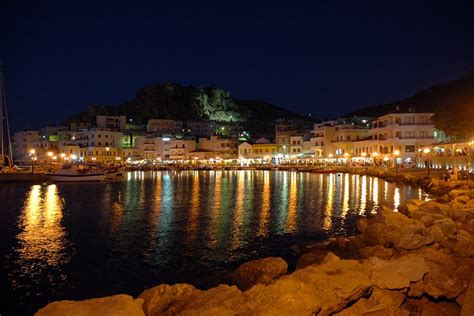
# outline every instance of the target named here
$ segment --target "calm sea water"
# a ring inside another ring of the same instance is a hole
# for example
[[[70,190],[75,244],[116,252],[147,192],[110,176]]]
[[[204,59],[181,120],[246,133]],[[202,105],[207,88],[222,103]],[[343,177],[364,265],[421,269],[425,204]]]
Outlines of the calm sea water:
[[[371,177],[345,174],[329,175],[289,172],[257,171],[222,171],[190,172],[132,172],[127,174],[125,181],[106,183],[29,185],[25,184],[0,184],[0,293],[0,314],[30,314],[51,301],[63,299],[79,299],[123,293],[138,295],[143,289],[162,283],[189,282],[201,287],[208,287],[224,280],[226,275],[244,261],[271,255],[283,256],[292,263],[297,258],[291,249],[292,245],[319,240],[332,236],[354,234],[356,218],[376,213],[381,204],[394,208],[402,201],[414,197],[427,198],[420,190],[393,184]]]

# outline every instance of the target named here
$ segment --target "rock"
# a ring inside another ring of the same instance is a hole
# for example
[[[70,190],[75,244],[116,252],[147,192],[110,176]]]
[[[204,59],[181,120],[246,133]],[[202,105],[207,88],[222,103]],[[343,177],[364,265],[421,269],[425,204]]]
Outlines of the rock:
[[[456,225],[453,220],[449,218],[445,218],[445,219],[436,220],[433,222],[433,226],[437,226],[440,227],[443,232],[444,235],[449,238],[454,238],[456,234],[457,230]]]
[[[288,265],[281,257],[270,257],[268,258],[260,259],[244,263],[236,270],[232,278],[232,282],[239,287],[243,291],[247,290],[256,284],[270,284],[274,282],[274,280],[287,273]]]
[[[411,214],[414,212],[418,212],[420,209],[420,204],[421,206],[424,202],[420,200],[415,199],[411,199],[413,200],[410,200],[405,203],[400,204],[398,207],[398,211],[403,214],[410,217],[410,213]]]
[[[474,315],[474,277],[471,276],[471,279],[467,291],[463,300],[462,308],[461,312],[461,316],[470,316]]]
[[[435,302],[428,301],[424,303],[422,307],[421,316],[437,316],[456,315],[460,315],[461,310],[459,306],[455,303],[445,302],[439,302],[437,303]]]
[[[440,226],[433,226],[428,228],[428,233],[435,243],[438,243],[442,241],[445,237],[443,232]]]
[[[417,253],[424,258],[428,267],[428,271],[423,280],[423,291],[432,297],[437,298],[441,298],[443,297],[451,299],[458,297],[467,287],[466,275],[470,275],[474,266],[471,264],[470,259],[461,259],[454,257],[445,250],[435,250],[428,248],[423,248]]]
[[[374,288],[369,299],[363,298],[359,299],[356,303],[340,312],[335,314],[341,316],[364,315],[408,315],[408,312],[404,313],[401,313],[399,307],[403,303],[405,296],[401,293],[397,291],[383,290],[378,289]]]
[[[143,309],[146,315],[157,315],[161,314],[166,311],[172,314],[175,308],[175,305],[179,305],[181,301],[185,301],[189,295],[196,290],[192,285],[186,284],[181,284],[171,285],[163,284],[146,290],[138,297],[144,300]]]
[[[241,314],[248,313],[251,308],[247,305],[248,301],[247,297],[235,286],[230,286],[222,284],[206,291],[196,290],[194,291],[183,300],[178,301],[173,305],[174,311],[168,310],[158,314],[159,315],[174,315],[178,314],[189,315],[205,315],[210,312],[219,310],[225,314]]]
[[[313,288],[316,292],[316,297],[321,301],[321,309],[318,315],[328,315],[341,310],[350,303],[355,301],[369,292],[372,284],[369,278],[371,272],[369,266],[354,260],[341,260],[319,265],[313,265],[304,269],[298,270],[288,277],[295,278],[300,281]]]
[[[409,254],[409,255],[401,257],[397,259],[388,261],[373,257],[369,259],[369,264],[371,265],[372,271],[371,281],[380,289],[401,289],[409,287],[411,282],[416,282],[422,279],[427,271],[427,266],[425,260],[420,256],[416,254]]]
[[[359,219],[357,222],[357,228],[360,233],[364,233],[365,229],[369,226],[367,219]]]
[[[139,298],[134,300],[130,295],[120,294],[114,296],[77,301],[69,301],[67,300],[54,302],[49,304],[38,311],[35,315],[40,316],[56,316],[54,315],[62,316],[66,315],[70,316],[95,315],[121,315],[126,316],[141,315],[145,315],[142,309],[143,300]]]
[[[426,236],[419,234],[407,234],[401,233],[398,238],[393,238],[393,245],[394,245],[396,249],[412,250],[421,248],[423,246],[428,245],[434,242],[433,238],[430,235]]]
[[[297,265],[297,269],[301,269],[314,264],[320,264],[326,256],[328,252],[328,250],[323,250],[321,251],[312,252],[306,253],[304,254],[299,257]]]
[[[326,256],[324,258],[321,263],[324,264],[331,263],[335,263],[340,261],[340,258],[331,252],[328,252]]]
[[[420,206],[420,210],[425,213],[432,214],[438,214],[445,215],[447,210],[451,207],[446,204],[439,203],[433,200],[426,202]]]
[[[412,283],[408,292],[408,296],[413,297],[420,297],[423,295],[424,291],[424,284],[423,280],[419,280],[419,281]]]
[[[457,239],[456,243],[454,247],[454,250],[456,254],[462,257],[467,257],[474,258],[474,237],[468,232],[464,230],[460,230],[457,235],[456,238]]]
[[[276,281],[275,283],[267,286],[260,284],[253,287],[243,295],[248,298],[247,305],[250,312],[245,315],[316,315],[321,309],[322,303],[317,290],[308,283],[292,277],[284,276]],[[297,270],[302,271],[307,269]]]
[[[467,195],[460,195],[462,196],[458,196],[454,198],[454,201],[459,202],[457,203],[466,204],[469,200],[470,202],[470,197]]]
[[[450,199],[453,199],[457,197],[465,195],[466,196],[470,196],[470,190],[468,189],[456,189],[448,192],[448,197],[449,195]]]
[[[362,258],[376,257],[386,260],[390,259],[393,255],[393,249],[389,248],[386,248],[380,245],[376,245],[378,246],[365,247],[360,249],[359,252]]]
[[[464,226],[465,230],[469,232],[472,235],[474,235],[474,219],[472,219],[468,221]]]

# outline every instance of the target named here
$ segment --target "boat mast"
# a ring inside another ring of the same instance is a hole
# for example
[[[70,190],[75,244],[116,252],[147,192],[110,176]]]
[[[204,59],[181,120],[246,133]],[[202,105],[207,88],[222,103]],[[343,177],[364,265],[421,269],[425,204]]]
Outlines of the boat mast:
[[[6,126],[8,142],[9,162],[9,166],[13,166],[13,159],[12,146],[10,129],[7,110],[5,90],[5,85],[3,75],[3,65],[0,59],[0,126],[1,148],[1,153],[0,162],[4,163],[5,159],[4,140],[4,129],[3,122],[6,121]]]
[[[4,100],[3,93],[3,68],[1,60],[0,61],[0,111],[0,137],[1,147],[0,160],[0,164],[4,164],[4,133],[4,125],[3,127],[4,118],[3,107],[4,109],[3,100]]]

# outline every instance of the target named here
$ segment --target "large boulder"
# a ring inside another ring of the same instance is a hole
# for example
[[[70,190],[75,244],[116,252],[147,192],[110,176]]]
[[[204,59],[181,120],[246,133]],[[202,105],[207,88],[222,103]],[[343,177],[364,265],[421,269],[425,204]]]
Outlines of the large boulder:
[[[466,188],[467,189],[455,189],[448,192],[448,196],[452,199],[453,199],[460,196],[469,196],[471,192],[471,190]]]
[[[457,240],[455,245],[454,248],[455,253],[459,256],[464,257],[474,258],[474,237],[468,232],[464,230],[459,230],[459,231],[456,237]]]
[[[315,251],[306,253],[300,256],[298,260],[297,267],[296,266],[297,269],[301,269],[314,264],[320,264],[326,256],[328,252],[328,250],[318,250],[320,251]]]
[[[450,207],[447,204],[439,203],[433,200],[429,200],[431,201],[426,202],[420,206],[420,211],[424,213],[445,215],[447,211]]]
[[[315,290],[315,296],[321,301],[321,309],[318,315],[328,315],[340,311],[346,306],[356,301],[370,291],[372,284],[369,278],[371,273],[370,267],[366,264],[353,260],[332,260],[337,258],[332,257],[328,262],[317,265],[313,265],[303,269],[298,270],[289,276],[303,282]]]
[[[471,279],[463,301],[461,313],[461,316],[470,316],[474,315],[474,277],[471,276]]]
[[[405,298],[403,294],[397,291],[383,290],[378,289],[374,288],[369,298],[363,298],[359,299],[356,303],[340,312],[335,314],[339,316],[368,315],[406,315],[410,314],[407,311],[403,312],[400,311],[400,306],[403,302]]]
[[[271,284],[279,277],[287,273],[288,265],[281,257],[269,257],[268,258],[260,259],[244,263],[236,270],[232,277],[232,282],[240,289],[244,291],[249,289],[256,284]]]
[[[163,284],[146,290],[138,297],[144,300],[143,309],[147,315],[160,315],[166,312],[167,313],[172,314],[179,309],[179,307],[196,289],[192,285],[186,284],[181,284],[171,285]]]
[[[470,275],[474,267],[470,259],[464,259],[455,257],[449,252],[445,250],[437,250],[426,247],[418,251],[418,255],[422,256],[425,260],[428,268],[428,271],[423,280],[423,287],[422,291],[432,297],[437,298],[446,298],[453,299],[459,296],[467,288],[468,280],[466,280],[466,275]],[[414,289],[414,285],[412,285],[410,291],[417,293],[416,289]]]
[[[428,270],[424,258],[415,254],[410,254],[394,260],[386,261],[388,260],[382,260],[376,257],[372,257],[368,261],[372,269],[372,274],[370,279],[379,289],[399,289],[408,288],[411,282],[416,282],[422,279]]]
[[[77,301],[68,301],[68,300],[53,302],[38,311],[35,315],[40,316],[62,316],[66,315],[71,316],[82,316],[86,315],[91,316],[97,315],[98,316],[104,315],[131,316],[140,316],[145,315],[142,309],[143,300],[139,298],[134,300],[130,295],[120,294],[114,296]]]
[[[447,218],[436,220],[433,222],[433,226],[437,226],[442,230],[444,235],[449,238],[454,238],[456,234],[457,230],[456,225],[452,219],[448,218]]]
[[[306,282],[291,276],[284,276],[276,281],[275,283],[267,286],[260,284],[243,293],[247,299],[246,307],[248,311],[246,315],[316,315],[321,309],[322,303],[316,288]]]
[[[392,248],[387,248],[380,245],[376,245],[378,246],[370,246],[362,248],[359,251],[360,256],[363,258],[376,257],[387,260],[391,258],[393,256],[394,252]]]

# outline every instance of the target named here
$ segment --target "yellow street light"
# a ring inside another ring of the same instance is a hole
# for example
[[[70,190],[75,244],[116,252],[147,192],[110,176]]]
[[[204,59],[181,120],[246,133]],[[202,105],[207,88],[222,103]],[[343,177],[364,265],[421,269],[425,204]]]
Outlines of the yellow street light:
[[[48,153],[47,151],[47,156],[52,157],[54,156],[54,153],[50,151]]]
[[[429,148],[425,148],[424,147],[423,152],[426,154],[430,153],[431,150]]]
[[[60,154],[61,158],[65,158],[66,156],[66,154],[64,153],[62,153]]]
[[[377,157],[378,156],[378,152],[373,152],[372,155],[373,157]]]
[[[36,150],[34,149],[30,149],[29,153],[32,155],[34,155],[36,152]]]
[[[399,156],[401,152],[399,151],[401,150],[396,150],[393,152],[395,156]]]
[[[367,153],[366,152],[362,152],[361,155],[362,157],[366,157],[367,155]]]
[[[331,158],[333,157],[333,154],[330,154],[328,155],[330,159]]]

